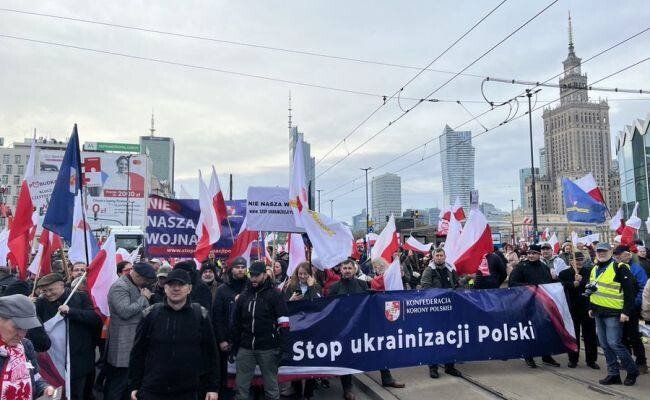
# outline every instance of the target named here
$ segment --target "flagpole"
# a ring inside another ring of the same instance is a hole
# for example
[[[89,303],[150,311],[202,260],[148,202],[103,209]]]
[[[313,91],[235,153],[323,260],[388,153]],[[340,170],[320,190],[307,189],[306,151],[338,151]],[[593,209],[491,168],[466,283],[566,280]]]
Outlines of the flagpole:
[[[81,206],[82,218],[84,229],[83,228],[84,236],[84,244],[86,263],[86,267],[88,267],[90,263],[88,249],[88,236],[87,238],[88,230],[87,228],[88,226],[86,221],[85,204],[83,197],[83,189],[80,190],[81,197],[80,202],[81,200]]]

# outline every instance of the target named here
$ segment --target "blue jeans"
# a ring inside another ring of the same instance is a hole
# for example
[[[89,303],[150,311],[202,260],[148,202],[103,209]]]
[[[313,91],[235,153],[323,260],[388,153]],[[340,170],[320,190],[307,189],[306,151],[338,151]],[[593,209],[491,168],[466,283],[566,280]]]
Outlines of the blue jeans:
[[[618,316],[614,317],[602,317],[596,316],[596,330],[600,345],[603,348],[606,360],[608,376],[620,376],[620,368],[619,359],[629,374],[638,375],[639,371],[637,366],[626,347],[622,343],[622,325]]]

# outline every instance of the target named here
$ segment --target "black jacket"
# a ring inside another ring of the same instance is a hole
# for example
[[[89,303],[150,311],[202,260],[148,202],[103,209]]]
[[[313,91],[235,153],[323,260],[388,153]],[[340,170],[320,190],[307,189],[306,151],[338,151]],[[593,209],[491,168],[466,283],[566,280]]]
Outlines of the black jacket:
[[[579,287],[574,287],[575,276],[575,272],[573,268],[568,268],[562,271],[558,275],[559,279],[562,283],[570,310],[574,314],[578,313],[584,316],[588,311],[590,302],[588,297],[582,295],[585,291],[585,287],[589,282],[592,267],[584,266],[579,270],[579,274],[581,277]]]
[[[102,321],[98,315],[94,310],[93,306],[87,294],[76,291],[68,303],[70,310],[66,317],[69,324],[69,337],[71,372],[71,378],[83,377],[95,369],[95,349],[101,333],[102,325]],[[36,303],[36,307],[37,315],[41,322],[45,322],[57,314],[59,306],[61,306],[70,294],[70,289],[66,289],[61,297],[52,303],[43,297],[39,297]]]
[[[477,271],[474,288],[479,289],[499,288],[505,280],[507,276],[506,263],[505,258],[501,252],[496,253],[491,253],[486,256],[487,261],[490,274],[489,276],[482,276],[480,272]]]
[[[233,336],[233,327],[234,323],[233,319],[235,307],[235,297],[243,292],[248,282],[247,278],[238,281],[231,278],[217,288],[212,308],[212,321],[216,342],[220,343],[224,341],[230,341]]]
[[[358,293],[363,293],[368,291],[369,289],[367,282],[356,278],[348,279],[343,279],[342,279],[334,283],[330,288],[328,293],[328,297],[339,295],[353,294]]]
[[[212,294],[209,287],[199,278],[193,282],[192,290],[190,294],[190,300],[195,303],[197,303],[206,308],[206,310],[210,311],[212,306]]]
[[[427,266],[427,267],[423,273],[423,278],[428,275],[427,279],[423,279],[422,289],[439,288],[456,289],[458,286],[458,279],[455,271],[447,269],[446,264],[439,268],[433,264]]]
[[[219,357],[210,321],[207,310],[197,304],[186,303],[178,312],[165,302],[151,306],[146,309],[137,329],[129,364],[129,390],[140,390],[152,393],[170,395],[192,392],[218,392],[219,384]]]
[[[322,289],[317,283],[312,286],[307,288],[307,290],[304,294],[302,300],[313,300],[322,297]],[[295,287],[291,284],[287,284],[283,292],[285,301],[289,301],[295,290],[300,290],[299,286]]]
[[[232,341],[235,348],[243,348],[255,350],[283,349],[285,336],[288,332],[288,309],[282,295],[273,285],[268,277],[262,284],[255,288],[248,282],[246,290],[238,297],[235,307],[233,336]]]
[[[510,287],[516,286],[533,285],[552,283],[553,281],[549,267],[540,260],[535,262],[532,262],[527,260],[518,264],[513,270],[510,275],[509,282]]]

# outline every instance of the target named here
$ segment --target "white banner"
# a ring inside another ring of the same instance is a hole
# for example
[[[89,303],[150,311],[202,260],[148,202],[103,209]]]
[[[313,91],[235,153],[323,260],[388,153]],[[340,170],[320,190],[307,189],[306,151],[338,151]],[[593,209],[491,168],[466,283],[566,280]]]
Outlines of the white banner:
[[[285,187],[249,187],[247,197],[246,217],[247,219],[247,228],[255,231],[278,232],[296,232],[303,233],[305,229],[296,227],[292,211],[289,202],[289,189]]]

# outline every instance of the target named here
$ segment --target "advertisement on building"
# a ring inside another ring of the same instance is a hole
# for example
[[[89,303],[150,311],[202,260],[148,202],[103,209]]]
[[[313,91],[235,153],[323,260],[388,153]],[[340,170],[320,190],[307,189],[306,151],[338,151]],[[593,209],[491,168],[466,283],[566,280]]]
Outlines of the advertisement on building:
[[[142,155],[90,152],[82,152],[83,175],[85,189],[84,194],[87,219],[93,229],[111,225],[127,225],[144,227],[146,220],[146,199],[149,189],[149,169],[147,156]],[[44,212],[47,207],[47,201],[53,188],[64,153],[60,151],[49,151],[39,153],[36,174],[31,183],[39,189],[34,193],[34,203]]]

